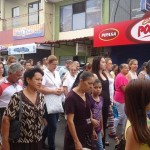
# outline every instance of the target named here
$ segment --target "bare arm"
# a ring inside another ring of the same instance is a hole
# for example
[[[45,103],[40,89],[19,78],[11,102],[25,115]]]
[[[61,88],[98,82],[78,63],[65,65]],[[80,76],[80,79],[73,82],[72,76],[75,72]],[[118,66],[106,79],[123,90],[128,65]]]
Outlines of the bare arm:
[[[135,139],[133,132],[132,127],[130,127],[127,129],[126,136],[126,143],[125,150],[140,150],[140,145]]]
[[[40,92],[46,95],[48,94],[52,94],[61,95],[63,92],[62,88],[52,89],[47,88],[46,86],[42,85],[39,90],[39,92]]]
[[[68,92],[68,87],[67,86],[63,86],[65,96],[67,96]]]
[[[122,86],[120,87],[123,92],[125,92],[125,90],[126,86]]]
[[[101,115],[100,124],[101,128],[102,138],[104,136],[103,123],[103,119],[102,110],[100,114]]]
[[[126,77],[128,80],[129,82],[132,78],[130,73],[129,72],[126,76]]]
[[[74,141],[75,145],[75,150],[82,150],[82,146],[78,138],[75,127],[73,120],[74,118],[74,114],[67,114],[67,122],[69,130]]]
[[[2,123],[1,134],[2,132],[2,146],[1,150],[10,150],[9,139],[9,134],[10,120],[8,116],[3,116]]]

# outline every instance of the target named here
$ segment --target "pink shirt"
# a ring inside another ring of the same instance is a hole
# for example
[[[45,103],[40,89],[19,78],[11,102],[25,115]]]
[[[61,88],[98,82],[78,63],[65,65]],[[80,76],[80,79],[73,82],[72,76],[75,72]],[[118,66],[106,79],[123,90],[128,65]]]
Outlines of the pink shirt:
[[[121,89],[121,86],[126,86],[128,83],[129,82],[127,78],[126,79],[126,75],[125,77],[122,73],[120,73],[116,76],[115,83],[115,89],[114,100],[117,102],[121,103],[125,103],[124,97],[124,93]]]

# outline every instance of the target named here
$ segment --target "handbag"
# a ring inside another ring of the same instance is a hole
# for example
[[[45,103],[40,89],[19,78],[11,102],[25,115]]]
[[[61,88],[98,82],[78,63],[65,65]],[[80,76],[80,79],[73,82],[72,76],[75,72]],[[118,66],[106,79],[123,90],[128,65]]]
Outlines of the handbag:
[[[59,96],[54,94],[48,94],[50,95],[45,95],[44,97],[46,105],[47,111],[48,114],[61,113],[65,112],[64,111],[62,103],[63,98],[64,100],[64,95],[63,94]],[[45,72],[45,74],[54,84],[58,89],[58,86],[52,79],[50,75]]]
[[[22,99],[20,91],[18,94],[18,98],[20,99],[19,104],[19,113],[18,117],[17,117],[14,119],[10,121],[9,136],[9,140],[12,141],[17,140],[20,136],[20,130],[21,124],[22,110]]]
[[[64,111],[62,104],[62,95],[59,96],[54,94],[49,94],[51,95],[45,95],[45,100],[47,111],[48,114],[61,113],[65,112]]]

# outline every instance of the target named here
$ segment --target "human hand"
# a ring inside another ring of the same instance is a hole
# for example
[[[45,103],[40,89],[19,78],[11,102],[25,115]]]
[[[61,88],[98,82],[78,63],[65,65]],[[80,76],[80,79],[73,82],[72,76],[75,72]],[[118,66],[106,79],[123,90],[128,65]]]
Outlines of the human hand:
[[[58,88],[55,90],[55,94],[59,96],[63,93],[63,89],[62,88]]]
[[[83,148],[81,143],[79,142],[75,142],[75,150],[82,150],[82,148]]]
[[[2,141],[1,150],[10,150],[10,148],[9,141],[7,140],[2,139]]]
[[[99,121],[95,119],[91,119],[92,124],[94,127],[98,127],[100,125],[100,121]]]
[[[98,140],[97,134],[95,130],[93,130],[92,136],[93,140]]]

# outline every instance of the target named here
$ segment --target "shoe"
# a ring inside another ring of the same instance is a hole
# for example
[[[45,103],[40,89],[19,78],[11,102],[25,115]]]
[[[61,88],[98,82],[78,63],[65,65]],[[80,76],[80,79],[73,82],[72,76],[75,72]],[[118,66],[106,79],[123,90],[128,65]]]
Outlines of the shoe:
[[[109,142],[107,140],[105,143],[105,146],[109,146]]]

